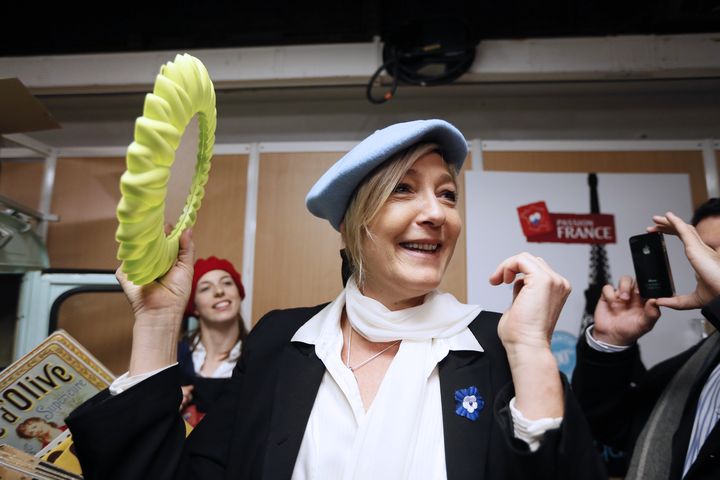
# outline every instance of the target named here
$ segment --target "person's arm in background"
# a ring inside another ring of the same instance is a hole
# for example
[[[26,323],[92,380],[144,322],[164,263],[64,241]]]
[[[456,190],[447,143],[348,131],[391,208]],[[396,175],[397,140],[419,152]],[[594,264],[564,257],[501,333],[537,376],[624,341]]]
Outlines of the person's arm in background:
[[[620,347],[629,347],[635,344],[639,338],[652,330],[660,316],[660,311],[655,299],[646,300],[641,297],[633,278],[629,276],[622,276],[616,289],[610,284],[604,286],[594,313],[594,324],[590,333],[595,340],[602,343]]]
[[[593,339],[581,338],[578,343],[577,362],[573,377],[573,387],[597,438],[609,445],[621,448],[631,448],[642,425],[665,387],[673,375],[695,350],[691,349],[658,365],[646,374],[636,342],[639,338],[653,328],[660,314],[658,307],[663,306],[675,309],[690,309],[708,307],[720,292],[720,255],[702,241],[695,228],[672,213],[653,217],[655,224],[649,230],[678,236],[684,245],[686,255],[696,274],[697,285],[693,293],[643,301],[630,277],[623,277],[615,290],[610,284],[604,287],[602,296],[595,311],[595,324],[588,334]],[[600,345],[589,345],[587,340],[600,342]],[[608,346],[621,348],[602,348]]]
[[[578,339],[576,365],[573,373],[572,386],[596,439],[617,449],[626,450],[632,447],[642,425],[652,409],[661,391],[674,373],[673,369],[668,369],[663,377],[647,378],[646,370],[641,360],[637,340],[652,329],[661,314],[654,299],[646,301],[640,296],[632,277],[622,276],[616,289],[611,285],[604,286],[594,314],[594,324]]]

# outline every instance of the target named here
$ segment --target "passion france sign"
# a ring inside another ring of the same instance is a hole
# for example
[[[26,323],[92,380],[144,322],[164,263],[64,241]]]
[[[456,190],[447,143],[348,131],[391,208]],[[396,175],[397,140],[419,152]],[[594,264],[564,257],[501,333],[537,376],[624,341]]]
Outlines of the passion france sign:
[[[616,243],[616,233],[614,216],[610,214],[586,214],[550,213],[544,200],[516,207],[523,232],[528,242],[537,243],[566,243],[607,244]]]

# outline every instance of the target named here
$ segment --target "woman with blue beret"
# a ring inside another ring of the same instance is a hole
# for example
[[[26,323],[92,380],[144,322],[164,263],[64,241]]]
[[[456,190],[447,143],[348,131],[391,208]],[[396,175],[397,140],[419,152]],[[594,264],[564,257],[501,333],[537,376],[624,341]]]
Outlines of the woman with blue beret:
[[[503,315],[458,302],[452,295],[437,290],[454,250],[462,225],[457,206],[457,176],[467,155],[467,142],[457,129],[443,120],[423,120],[396,124],[375,132],[333,165],[312,188],[305,201],[309,210],[340,232],[353,274],[341,294],[327,305],[270,312],[261,319],[246,340],[230,388],[188,438],[178,413],[180,372],[174,364],[177,332],[191,286],[193,246],[189,231],[183,234],[177,264],[153,285],[139,290],[119,276],[136,314],[130,370],[105,391],[81,406],[68,419],[86,479],[373,479],[597,479],[606,477],[584,420],[550,350],[550,336],[571,287],[541,259],[525,252],[504,260],[488,278],[492,284],[514,283],[514,299]]]

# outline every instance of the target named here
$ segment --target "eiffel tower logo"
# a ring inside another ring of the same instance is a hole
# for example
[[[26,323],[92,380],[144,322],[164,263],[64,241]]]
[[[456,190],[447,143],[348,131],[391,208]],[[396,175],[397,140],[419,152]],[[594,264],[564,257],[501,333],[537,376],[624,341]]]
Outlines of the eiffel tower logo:
[[[603,286],[612,282],[611,277],[606,250],[604,244],[591,244],[588,286],[584,292],[586,301],[580,328],[580,335],[582,335],[585,329],[593,323],[594,311],[600,297]],[[588,173],[588,184],[590,188],[590,213],[600,213],[599,199],[597,190],[598,180],[596,173]]]

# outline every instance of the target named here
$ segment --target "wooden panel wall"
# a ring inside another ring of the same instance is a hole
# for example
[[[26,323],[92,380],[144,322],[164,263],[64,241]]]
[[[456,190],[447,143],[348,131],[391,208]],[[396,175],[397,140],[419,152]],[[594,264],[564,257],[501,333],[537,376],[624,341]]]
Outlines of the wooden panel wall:
[[[193,230],[197,258],[204,258],[212,255],[228,259],[232,262],[238,271],[242,271],[243,241],[244,237],[248,155],[228,155],[214,157],[208,182],[205,189],[206,193]]]
[[[341,245],[340,235],[325,221],[312,216],[305,208],[304,197],[314,183],[343,153],[278,153],[261,155],[259,177],[255,250],[253,306],[252,320],[253,324],[265,313],[273,309],[313,305],[332,300],[342,289],[340,249]]]
[[[119,180],[125,169],[125,160],[121,158],[63,158],[58,161],[52,207],[53,212],[60,215],[61,221],[50,225],[48,233],[48,248],[52,268],[116,269],[118,265],[116,258],[117,244],[114,237],[117,226],[115,210],[120,197]],[[198,256],[214,255],[228,257],[240,269],[241,265],[246,185],[247,155],[214,156],[212,168],[194,232]],[[167,219],[173,224],[176,219]]]
[[[117,246],[114,237],[117,226],[115,209],[120,198],[119,180],[126,167],[124,158],[60,158],[57,163],[51,210],[60,216],[60,221],[49,225],[47,244],[51,268],[115,269],[118,263],[116,257]]]
[[[2,161],[0,168],[0,194],[33,209],[39,210],[42,191],[42,183],[44,172],[44,161]]]
[[[496,152],[483,152],[484,169],[490,171],[549,172],[568,172],[581,173],[585,172],[606,173],[685,173],[689,175],[693,206],[697,207],[708,198],[702,153],[698,151],[642,152],[635,151],[625,152]]]

